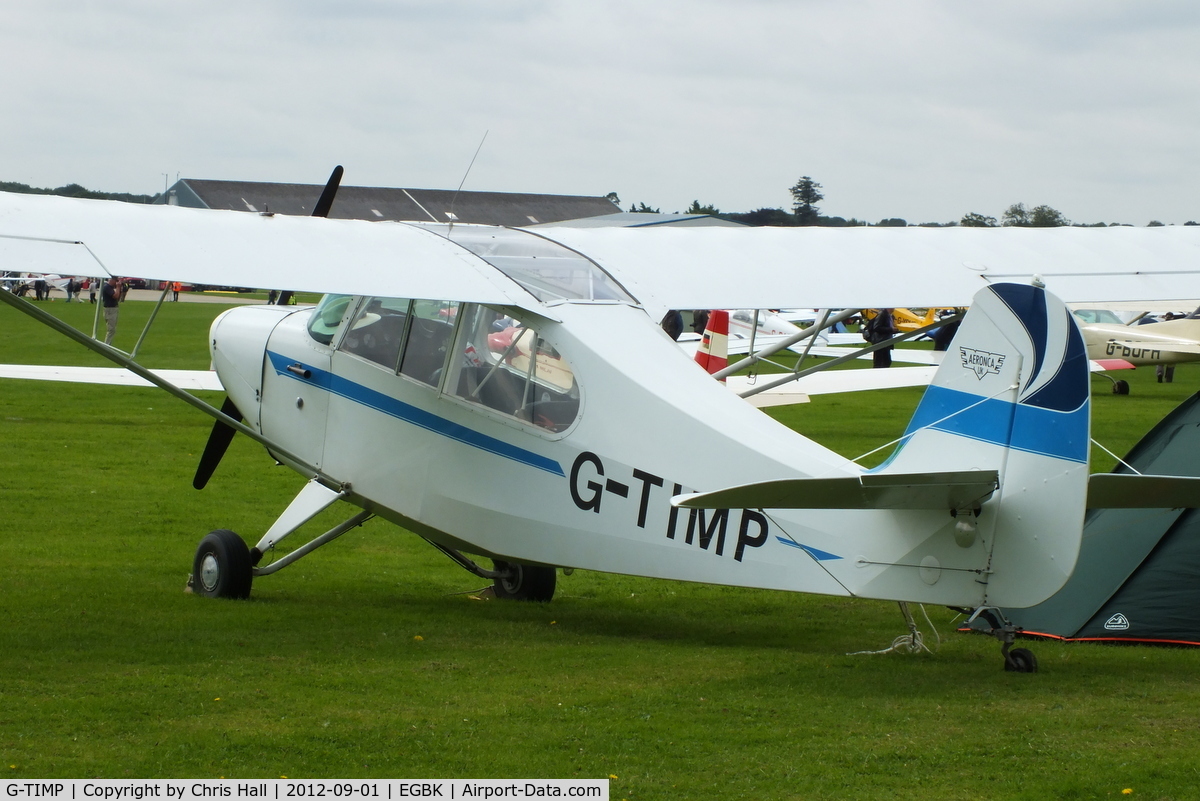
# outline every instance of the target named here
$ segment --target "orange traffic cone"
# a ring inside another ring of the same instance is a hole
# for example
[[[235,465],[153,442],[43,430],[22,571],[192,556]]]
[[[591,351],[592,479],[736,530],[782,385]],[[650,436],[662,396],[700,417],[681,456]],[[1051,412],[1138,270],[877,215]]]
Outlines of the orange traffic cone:
[[[716,373],[728,366],[728,333],[729,321],[728,310],[713,310],[710,314],[708,322],[695,356],[696,362],[711,374]]]

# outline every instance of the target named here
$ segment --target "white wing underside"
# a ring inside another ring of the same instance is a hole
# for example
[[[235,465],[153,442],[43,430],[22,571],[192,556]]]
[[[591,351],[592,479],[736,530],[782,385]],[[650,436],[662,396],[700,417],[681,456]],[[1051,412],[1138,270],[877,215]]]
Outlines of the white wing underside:
[[[966,306],[979,288],[996,281],[1028,282],[1037,274],[1056,295],[1073,302],[1164,300],[1200,297],[1200,226],[1167,226],[1151,228],[808,228],[555,228],[537,232],[589,257],[613,275],[651,312],[661,309],[819,307]],[[285,216],[0,193],[0,270],[53,272],[64,275],[118,275],[215,285],[288,288],[293,290],[471,301],[546,310],[523,289],[485,261],[433,231],[406,224]]]
[[[0,379],[22,379],[125,386],[151,387],[155,385],[128,370],[118,368],[0,364]],[[195,391],[199,390],[224,391],[215,371],[185,370],[151,370],[154,374],[182,389]]]

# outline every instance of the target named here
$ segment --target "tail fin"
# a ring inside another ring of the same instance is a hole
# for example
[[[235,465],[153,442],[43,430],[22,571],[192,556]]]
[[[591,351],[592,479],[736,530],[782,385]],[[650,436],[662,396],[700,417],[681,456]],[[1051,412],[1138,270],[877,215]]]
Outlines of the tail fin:
[[[959,532],[966,541],[978,537],[991,554],[985,603],[1018,608],[1034,604],[1057,591],[1071,575],[1078,553],[1086,504],[1090,432],[1090,396],[1089,367],[1083,340],[1072,316],[1061,301],[1040,287],[999,283],[980,291],[913,417],[900,447],[875,474],[984,470],[998,471],[998,490],[973,519],[960,520]]]
[[[698,364],[706,369],[710,374],[716,373],[728,366],[728,349],[729,315],[728,310],[712,310],[700,344],[696,352],[695,360]]]

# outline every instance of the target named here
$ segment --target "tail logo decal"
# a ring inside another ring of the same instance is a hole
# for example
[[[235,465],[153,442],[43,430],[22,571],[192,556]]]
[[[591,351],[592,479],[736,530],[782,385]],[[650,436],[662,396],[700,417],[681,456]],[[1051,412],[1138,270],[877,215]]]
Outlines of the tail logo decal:
[[[988,374],[999,374],[1005,360],[1005,355],[959,346],[963,368],[972,370],[980,381]]]

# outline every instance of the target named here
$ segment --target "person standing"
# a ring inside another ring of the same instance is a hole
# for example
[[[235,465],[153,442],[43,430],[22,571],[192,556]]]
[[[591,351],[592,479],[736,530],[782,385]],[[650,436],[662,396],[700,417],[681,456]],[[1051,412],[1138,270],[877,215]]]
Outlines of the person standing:
[[[101,299],[106,326],[105,344],[111,345],[117,328],[120,295],[118,278],[112,277],[107,280],[101,290]]]
[[[869,341],[874,344],[885,342],[895,336],[896,330],[891,308],[882,308],[874,318],[867,323],[871,334]],[[873,351],[873,368],[890,368],[892,363],[891,351],[893,347],[890,346]]]

